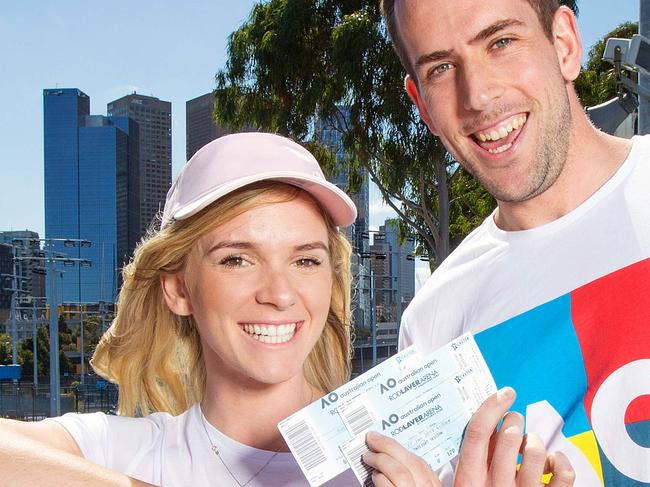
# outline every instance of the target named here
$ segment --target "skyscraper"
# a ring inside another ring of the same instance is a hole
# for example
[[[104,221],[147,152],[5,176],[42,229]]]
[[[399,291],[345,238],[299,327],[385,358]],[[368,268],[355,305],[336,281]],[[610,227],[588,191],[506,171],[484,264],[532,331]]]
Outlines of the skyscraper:
[[[144,235],[158,213],[163,208],[167,191],[171,187],[172,165],[171,149],[172,145],[172,129],[171,122],[172,110],[171,103],[154,97],[134,93],[107,104],[107,113],[108,117],[128,117],[137,122],[139,126],[139,148],[140,170],[139,180],[140,210],[140,234]]]
[[[399,237],[398,223],[396,219],[389,219],[380,227],[379,231],[385,234],[385,241],[388,245],[389,253],[389,265],[391,297],[390,304],[393,313],[396,320],[400,318],[401,313],[412,300],[415,292],[415,264],[413,254],[415,248],[414,239],[408,238],[400,244]]]
[[[232,130],[222,127],[216,123],[213,116],[214,110],[214,96],[211,92],[186,102],[186,156],[188,160],[202,147],[213,140],[233,132]],[[257,131],[252,127],[247,127],[236,131],[241,132]]]
[[[58,294],[57,301],[114,301],[118,285],[117,274],[124,260],[131,254],[137,240],[136,223],[139,213],[138,182],[139,172],[137,123],[127,118],[96,116],[89,115],[89,96],[77,89],[47,89],[43,91],[44,103],[45,235],[46,239],[83,239],[91,242],[91,248],[68,247],[61,241],[56,242],[54,249],[64,257],[91,260],[92,267],[67,267],[47,279],[57,279]]]
[[[350,192],[348,188],[350,175],[346,168],[347,155],[344,148],[342,136],[337,129],[338,125],[349,125],[349,111],[345,108],[340,108],[340,117],[345,118],[340,123],[336,120],[330,120],[322,118],[317,118],[314,125],[314,138],[319,141],[335,153],[339,168],[338,174],[329,180],[347,192],[356,205],[358,213],[357,220],[350,228],[345,230],[356,252],[363,252],[367,247],[367,242],[363,235],[368,231],[369,219],[369,181],[365,168],[360,171],[361,182],[357,192]]]
[[[368,250],[367,236],[369,221],[369,182],[365,170],[361,170],[361,182],[357,192],[349,192],[349,180],[350,176],[346,164],[347,155],[345,151],[341,134],[337,129],[339,120],[332,120],[317,116],[314,126],[314,138],[334,152],[339,166],[338,174],[330,180],[349,195],[356,205],[358,214],[356,220],[352,226],[343,230],[353,246],[352,269],[355,280],[352,305],[353,313],[353,321],[356,326],[362,328],[370,328],[371,324],[370,279],[370,265],[359,257]],[[349,118],[349,111],[342,107],[340,111],[342,117]],[[342,125],[349,121],[343,120]]]
[[[38,232],[25,230],[23,231],[0,231],[0,243],[6,244],[12,246],[12,251],[19,258],[15,264],[15,274],[19,277],[18,288],[25,292],[19,297],[29,300],[33,297],[45,297],[45,283],[44,276],[37,270],[43,267],[43,262],[39,260],[42,255]],[[10,274],[14,273],[13,260]]]
[[[186,102],[186,156],[188,160],[204,145],[229,132],[217,125],[213,118],[214,106],[214,96],[211,92],[203,95]]]

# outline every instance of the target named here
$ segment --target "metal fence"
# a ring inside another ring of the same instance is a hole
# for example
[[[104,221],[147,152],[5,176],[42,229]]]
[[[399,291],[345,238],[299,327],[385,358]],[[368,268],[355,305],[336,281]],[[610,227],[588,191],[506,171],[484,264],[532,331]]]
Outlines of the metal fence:
[[[43,385],[35,386],[31,383],[0,382],[0,417],[31,421],[43,419],[50,416],[50,390],[49,385]],[[60,393],[61,413],[74,412],[100,412],[112,413],[116,410],[117,402],[117,386],[100,380],[89,384],[67,385],[61,387]]]

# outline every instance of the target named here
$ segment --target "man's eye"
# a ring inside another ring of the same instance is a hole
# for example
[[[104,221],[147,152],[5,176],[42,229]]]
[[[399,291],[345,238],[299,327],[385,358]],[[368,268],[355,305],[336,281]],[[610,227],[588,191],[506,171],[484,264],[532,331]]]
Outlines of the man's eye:
[[[452,67],[453,66],[449,63],[445,63],[435,67],[432,71],[435,75],[443,74],[444,72],[449,71]]]
[[[509,38],[502,38],[498,40],[492,45],[493,48],[498,49],[505,47],[511,44],[513,39]]]

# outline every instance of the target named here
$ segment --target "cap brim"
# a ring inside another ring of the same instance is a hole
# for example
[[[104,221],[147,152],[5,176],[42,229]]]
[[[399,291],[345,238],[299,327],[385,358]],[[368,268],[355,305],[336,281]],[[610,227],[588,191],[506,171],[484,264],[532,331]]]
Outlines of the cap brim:
[[[273,171],[266,173],[260,173],[241,178],[207,192],[189,203],[184,204],[182,208],[165,216],[163,227],[172,221],[185,219],[197,213],[222,197],[240,188],[258,181],[271,180],[286,183],[301,188],[312,196],[330,216],[335,225],[344,227],[350,225],[356,220],[357,214],[356,207],[348,195],[335,185],[325,180],[315,177],[310,177],[304,174],[291,171]]]

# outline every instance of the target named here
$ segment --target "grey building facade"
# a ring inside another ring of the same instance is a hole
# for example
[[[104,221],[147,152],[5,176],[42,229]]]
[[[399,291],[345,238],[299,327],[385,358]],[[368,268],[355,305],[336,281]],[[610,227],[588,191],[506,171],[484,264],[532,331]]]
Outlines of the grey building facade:
[[[208,93],[186,102],[186,157],[188,161],[201,147],[215,139],[230,132],[218,126],[214,120],[213,116],[214,108],[214,97],[212,93]]]
[[[112,117],[128,117],[137,122],[139,129],[139,158],[140,162],[139,185],[140,216],[139,227],[139,234],[144,235],[164,205],[166,194],[171,185],[172,171],[172,108],[171,103],[154,97],[132,93],[107,104],[107,116]]]

